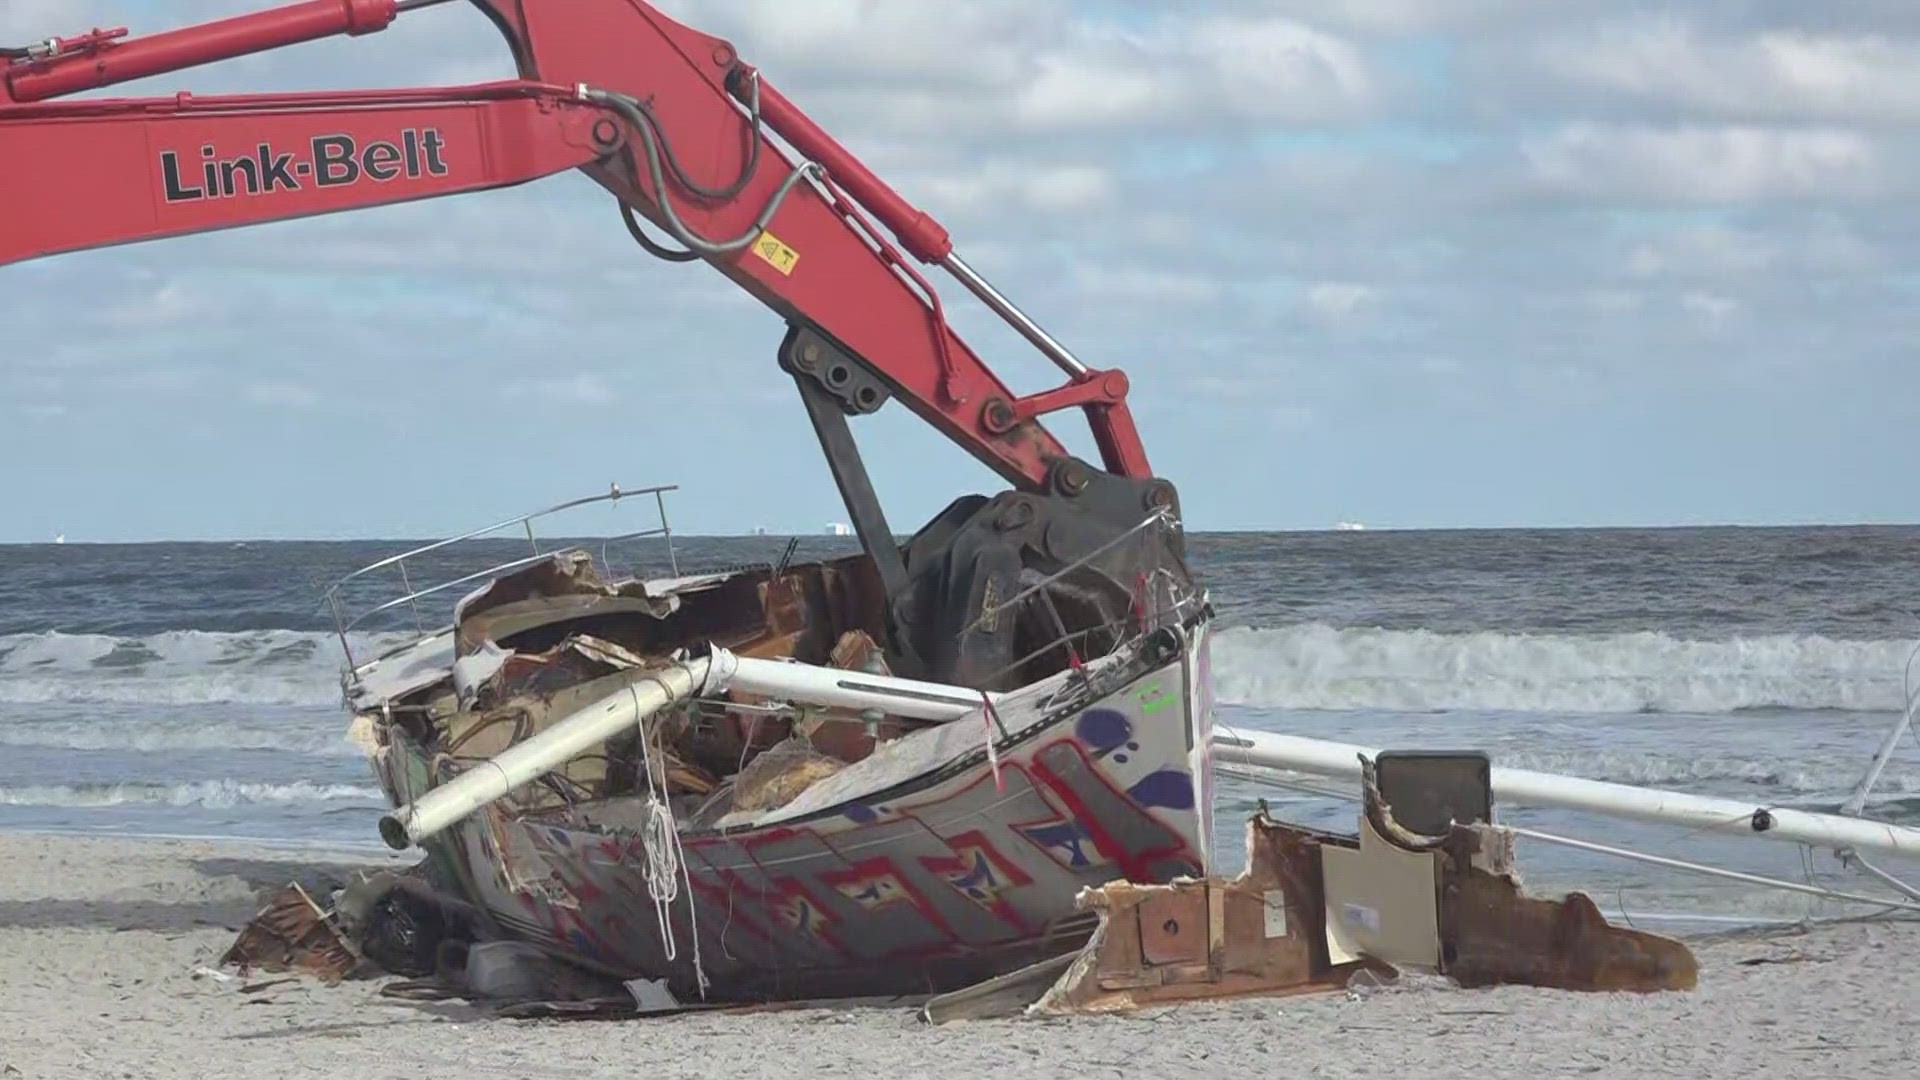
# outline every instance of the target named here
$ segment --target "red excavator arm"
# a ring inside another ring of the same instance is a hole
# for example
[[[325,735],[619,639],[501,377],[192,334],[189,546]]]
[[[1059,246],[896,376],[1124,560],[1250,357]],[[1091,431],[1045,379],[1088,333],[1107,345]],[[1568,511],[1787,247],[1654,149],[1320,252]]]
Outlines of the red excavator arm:
[[[786,318],[792,327],[780,359],[800,383],[818,427],[828,404],[846,414],[871,412],[891,394],[1020,489],[1072,491],[1088,483],[1085,473],[1036,418],[1075,405],[1085,409],[1108,473],[1145,481],[1151,474],[1127,406],[1124,374],[1086,368],[961,261],[942,227],[893,191],[739,58],[731,44],[678,24],[639,0],[471,0],[502,32],[519,69],[519,80],[458,88],[298,94],[56,101],[83,91],[315,39],[378,32],[410,11],[450,0],[314,0],[142,39],[107,30],[0,52],[0,263],[77,250],[509,186],[578,167],[617,196],[634,236],[658,255],[681,261],[702,258]],[[1068,373],[1059,389],[1017,399],[946,324],[938,296],[895,244],[916,259],[946,268]],[[819,430],[850,504],[866,478],[843,476],[827,426]],[[640,217],[678,242],[678,249],[650,238]],[[776,135],[803,159],[797,164],[772,138]]]

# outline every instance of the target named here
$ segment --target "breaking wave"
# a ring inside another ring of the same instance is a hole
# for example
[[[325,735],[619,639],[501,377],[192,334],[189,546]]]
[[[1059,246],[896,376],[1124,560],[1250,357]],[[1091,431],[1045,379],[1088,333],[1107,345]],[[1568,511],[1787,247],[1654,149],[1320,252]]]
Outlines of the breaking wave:
[[[338,706],[341,700],[339,675],[343,662],[337,639],[325,633],[273,630],[233,633],[184,630],[137,637],[51,633],[0,635],[0,703],[88,702],[161,705],[236,704]],[[356,655],[370,655],[404,639],[404,634],[351,634]]]
[[[330,711],[311,720],[305,716],[265,716],[230,719],[208,718],[190,707],[166,712],[104,718],[71,716],[71,708],[56,717],[0,718],[0,747],[145,753],[191,751],[246,752],[275,752],[326,757],[365,757],[365,751],[348,740],[346,714]]]
[[[1684,790],[1730,791],[1750,787],[1771,797],[1846,794],[1857,783],[1867,766],[1866,756],[1840,757],[1789,764],[1728,754],[1676,755],[1652,753],[1524,752],[1495,754],[1498,766],[1565,774],[1624,784]],[[1902,798],[1920,793],[1920,772],[1898,766],[1882,775],[1872,792],[1875,799]]]
[[[1725,712],[1770,708],[1891,712],[1901,707],[1901,673],[1914,644],[1900,641],[1849,641],[1785,635],[1705,641],[1648,632],[1589,636],[1485,632],[1451,634],[1310,624],[1281,628],[1232,628],[1220,632],[1212,647],[1219,700],[1245,706],[1314,710],[1438,711],[1465,710],[1562,713]],[[341,654],[331,634],[288,630],[244,632],[174,631],[139,637],[49,633],[0,636],[0,704],[60,703],[163,706],[232,705],[340,707]],[[0,745],[67,746],[75,749],[196,747],[345,753],[336,730],[207,718],[168,734],[147,719],[114,716],[79,727],[0,724]],[[405,639],[403,634],[353,635],[355,655],[372,655]]]
[[[223,780],[171,784],[157,783],[77,784],[0,786],[0,806],[101,807],[132,805],[220,808],[262,804],[279,805],[337,802],[384,804],[382,792],[374,787],[338,784],[316,784],[305,781],[281,784]]]
[[[1902,707],[1902,672],[1915,643],[1895,641],[1843,641],[1814,636],[1771,636],[1712,641],[1686,640],[1651,632],[1587,636],[1482,632],[1445,635],[1422,630],[1344,629],[1311,624],[1275,629],[1235,628],[1220,632],[1212,648],[1219,700],[1245,706],[1311,710],[1368,710],[1418,712],[1476,710],[1542,713],[1720,713],[1767,708],[1896,712]]]

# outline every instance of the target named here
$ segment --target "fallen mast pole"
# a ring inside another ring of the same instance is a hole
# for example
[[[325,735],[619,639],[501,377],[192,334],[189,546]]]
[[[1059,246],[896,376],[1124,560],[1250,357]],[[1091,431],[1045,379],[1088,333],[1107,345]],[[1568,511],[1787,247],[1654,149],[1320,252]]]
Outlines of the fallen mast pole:
[[[636,673],[633,682],[570,715],[563,721],[474,766],[380,818],[379,832],[389,847],[399,850],[430,838],[520,786],[545,775],[657,713],[682,703],[698,693],[709,674],[710,659],[703,657],[669,667]]]
[[[1715,832],[1836,849],[1849,848],[1920,859],[1920,830],[1874,821],[1532,771],[1495,767],[1490,772],[1495,799],[1525,805],[1556,807]],[[1239,729],[1215,732],[1213,746],[1218,761],[1358,781],[1361,776],[1360,757],[1375,758],[1381,751],[1356,745]]]
[[[430,838],[520,786],[541,777],[616,736],[694,698],[741,690],[809,705],[856,710],[878,710],[884,714],[947,723],[969,715],[999,697],[967,688],[817,666],[742,657],[713,646],[708,655],[661,668],[636,670],[630,683],[573,713],[543,731],[482,762],[382,817],[378,828],[387,845],[398,850]]]

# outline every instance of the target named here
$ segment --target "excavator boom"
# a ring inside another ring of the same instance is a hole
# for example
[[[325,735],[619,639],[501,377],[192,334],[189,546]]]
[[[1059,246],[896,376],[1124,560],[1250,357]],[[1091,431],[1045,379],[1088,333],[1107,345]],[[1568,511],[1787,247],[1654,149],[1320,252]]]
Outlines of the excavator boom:
[[[630,230],[655,253],[680,261],[703,259],[784,317],[793,328],[782,365],[848,415],[871,412],[893,396],[1023,491],[1053,490],[1076,464],[1037,418],[1073,406],[1086,411],[1108,473],[1143,480],[1151,474],[1125,402],[1125,376],[1087,368],[957,257],[944,228],[885,184],[741,58],[729,43],[682,26],[640,0],[467,0],[498,27],[519,70],[518,80],[469,87],[297,94],[73,100],[73,94],[326,37],[377,33],[411,11],[456,0],[311,0],[145,38],[105,29],[0,52],[0,262],[497,188],[580,168],[617,197]],[[948,326],[939,296],[907,255],[949,270],[1069,374],[1066,385],[1023,399],[1014,394]]]

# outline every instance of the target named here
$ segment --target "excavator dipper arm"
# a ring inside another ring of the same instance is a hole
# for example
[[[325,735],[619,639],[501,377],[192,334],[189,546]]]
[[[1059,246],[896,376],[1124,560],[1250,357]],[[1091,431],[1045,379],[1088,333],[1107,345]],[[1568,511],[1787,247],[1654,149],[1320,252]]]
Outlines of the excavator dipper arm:
[[[180,96],[148,102],[102,101],[23,106],[0,111],[0,261],[216,230],[513,185],[590,164],[601,156],[591,132],[605,113],[556,88],[512,82],[450,90],[223,97]]]
[[[707,261],[793,325],[786,364],[803,383],[814,380],[849,413],[872,411],[890,394],[1017,487],[1035,492],[1085,484],[1083,472],[1037,418],[1071,406],[1085,410],[1107,473],[1144,482],[1152,476],[1127,407],[1125,375],[1084,366],[959,259],[945,230],[886,185],[741,59],[729,43],[682,26],[640,0],[468,0],[502,31],[521,78],[464,88],[217,97],[55,100],[101,87],[330,36],[373,34],[413,10],[450,0],[310,0],[302,3],[140,39],[112,29],[0,52],[0,264],[76,250],[502,187],[577,168],[616,195],[632,229],[659,254]],[[1068,374],[1066,386],[1017,398],[948,326],[938,297],[906,255],[947,269]],[[638,215],[678,243],[684,254],[647,237]]]

